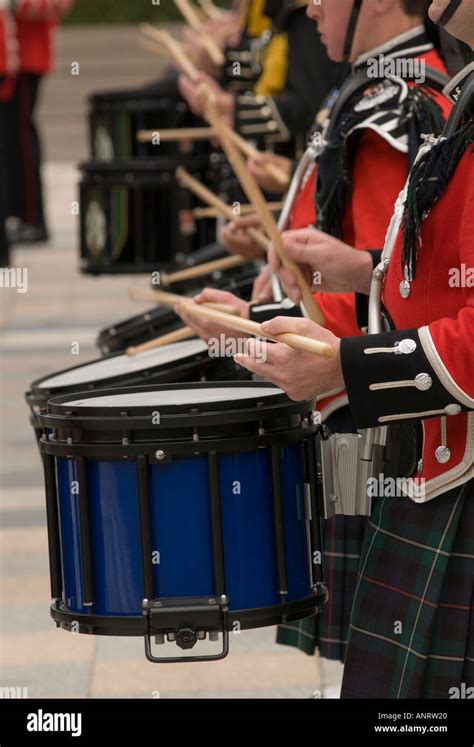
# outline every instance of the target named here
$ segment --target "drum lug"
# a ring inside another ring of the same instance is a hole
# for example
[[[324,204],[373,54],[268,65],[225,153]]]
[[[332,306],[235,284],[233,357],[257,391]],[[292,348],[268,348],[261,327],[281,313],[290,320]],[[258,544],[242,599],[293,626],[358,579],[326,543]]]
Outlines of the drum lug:
[[[149,458],[151,464],[168,464],[172,462],[172,455],[166,452],[161,449],[157,449],[151,454]]]
[[[219,599],[206,597],[170,598],[159,600],[143,600],[142,607],[146,627],[145,640],[145,653],[148,660],[154,663],[168,663],[215,660],[225,658],[229,650],[228,615],[228,599],[224,596]],[[152,654],[152,637],[157,644],[162,644],[166,641],[173,642],[184,651],[194,648],[197,642],[204,640],[208,637],[210,641],[217,641],[220,633],[222,634],[222,650],[212,655],[161,657]]]

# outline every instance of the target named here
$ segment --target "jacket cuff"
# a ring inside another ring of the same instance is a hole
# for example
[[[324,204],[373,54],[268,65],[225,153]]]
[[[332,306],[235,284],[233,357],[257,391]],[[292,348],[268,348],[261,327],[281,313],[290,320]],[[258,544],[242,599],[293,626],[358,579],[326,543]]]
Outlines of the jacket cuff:
[[[402,420],[414,420],[434,417],[456,415],[466,409],[445,387],[431,364],[420,339],[423,328],[390,332],[362,337],[342,338],[341,343],[341,362],[350,405],[354,419],[358,428],[374,427]]]
[[[302,317],[302,314],[299,306],[295,306],[290,300],[286,298],[282,302],[276,303],[270,303],[261,305],[253,304],[250,305],[249,316],[250,320],[260,323],[270,320],[278,316]]]
[[[290,133],[281,116],[273,98],[262,96],[256,96],[252,94],[237,96],[235,111],[235,128],[239,134],[248,139],[252,138],[263,137],[269,142],[284,142],[290,139]]]

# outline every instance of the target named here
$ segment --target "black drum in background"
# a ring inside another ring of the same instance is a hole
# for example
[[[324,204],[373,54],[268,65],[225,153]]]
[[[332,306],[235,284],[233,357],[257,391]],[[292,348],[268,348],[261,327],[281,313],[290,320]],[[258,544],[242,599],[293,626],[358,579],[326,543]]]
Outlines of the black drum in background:
[[[179,94],[177,87],[168,85],[161,89],[148,88],[94,93],[89,99],[90,150],[92,159],[102,161],[125,160],[137,157],[184,156],[204,154],[209,151],[209,141],[198,141],[162,142],[158,144],[137,142],[137,134],[141,129],[159,131],[163,129],[199,127],[205,126],[203,120],[192,113],[187,104]]]
[[[119,353],[132,346],[136,346],[162,335],[170,333],[183,326],[181,319],[176,315],[172,309],[160,307],[153,307],[142,313],[102,329],[99,333],[96,343],[102,354]],[[204,287],[214,287],[232,292],[248,301],[252,292],[253,283],[259,271],[255,262],[245,266],[226,271],[215,277],[205,276],[209,282],[203,285],[203,279],[199,279],[200,283],[197,287],[189,284],[185,294],[192,295]],[[202,257],[212,255],[212,246],[204,250],[200,250],[194,254],[200,257],[202,262],[210,260]],[[182,293],[182,289],[176,290],[177,286],[173,285],[170,291]],[[214,255],[217,251],[217,244],[214,248]]]
[[[144,273],[156,271],[159,265],[173,258],[177,253],[185,255],[213,241],[215,237],[215,220],[207,219],[196,221],[192,209],[198,205],[197,200],[188,190],[181,187],[175,177],[176,161],[172,159],[137,159],[133,161],[101,162],[87,162],[80,165],[82,176],[80,184],[80,243],[81,271],[94,274],[109,273]],[[197,179],[206,182],[209,158],[203,157],[180,161]]]
[[[224,270],[216,270],[207,274],[173,283],[170,288],[174,293],[185,294],[193,294],[206,287],[211,287],[234,292],[246,300],[250,299],[253,282],[259,273],[258,263],[249,261],[248,264]],[[170,274],[217,260],[229,257],[229,253],[217,241],[189,254],[183,255],[177,254],[173,262],[164,264],[159,270],[164,275]],[[157,286],[153,275],[152,288]]]

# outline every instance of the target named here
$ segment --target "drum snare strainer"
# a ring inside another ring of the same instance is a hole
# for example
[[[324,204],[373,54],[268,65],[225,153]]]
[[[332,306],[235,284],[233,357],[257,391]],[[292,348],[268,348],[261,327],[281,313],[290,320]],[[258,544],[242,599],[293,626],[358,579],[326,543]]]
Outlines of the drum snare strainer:
[[[265,382],[229,382],[130,387],[68,394],[51,399],[39,416],[46,489],[52,604],[51,613],[58,626],[83,633],[109,635],[144,635],[146,656],[152,662],[193,661],[225,658],[229,648],[229,632],[303,618],[314,614],[327,597],[322,577],[315,439],[319,438],[319,426],[313,423],[313,402],[291,402],[282,391]],[[153,637],[156,644],[174,642],[183,652],[221,639],[222,646],[211,654],[160,656],[152,648]]]

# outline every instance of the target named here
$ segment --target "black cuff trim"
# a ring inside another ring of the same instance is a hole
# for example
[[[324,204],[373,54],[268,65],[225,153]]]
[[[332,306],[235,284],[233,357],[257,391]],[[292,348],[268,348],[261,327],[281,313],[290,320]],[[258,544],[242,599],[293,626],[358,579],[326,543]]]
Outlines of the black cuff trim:
[[[449,414],[455,414],[463,409],[459,403],[442,385],[423,350],[417,329],[396,330],[376,335],[368,335],[363,337],[343,338],[341,342],[341,362],[351,410],[358,428],[374,427],[383,424],[388,424],[397,420],[415,420],[421,417],[419,413],[438,411],[426,417],[442,416],[444,408],[451,405]],[[390,388],[370,389],[371,385],[396,382],[421,380],[423,386],[403,385]],[[393,351],[401,341],[406,341],[398,348],[409,352],[365,352],[369,350],[387,348]],[[387,416],[395,416],[393,421],[378,420]],[[407,414],[414,414],[411,418],[400,417]]]

